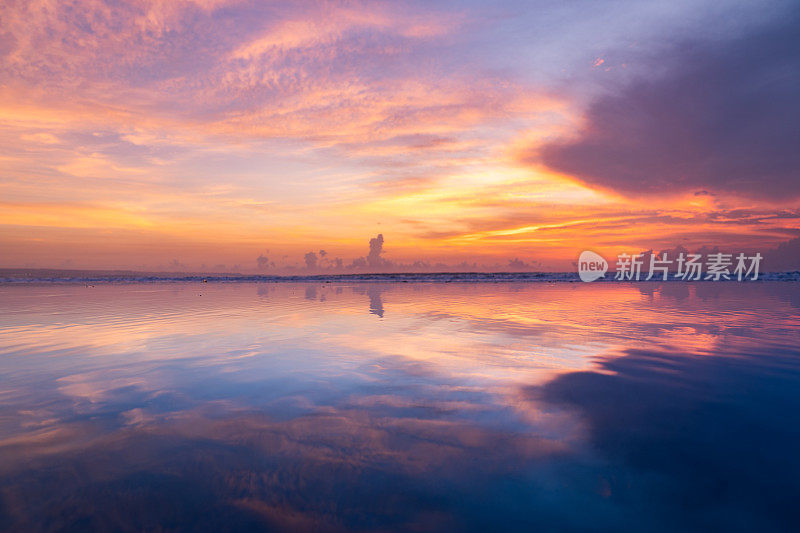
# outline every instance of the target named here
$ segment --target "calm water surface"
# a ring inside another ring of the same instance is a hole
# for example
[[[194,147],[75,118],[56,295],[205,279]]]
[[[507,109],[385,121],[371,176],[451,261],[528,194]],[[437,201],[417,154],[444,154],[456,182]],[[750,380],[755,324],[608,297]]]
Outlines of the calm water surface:
[[[200,283],[0,285],[0,529],[7,530],[439,530],[798,530],[800,517],[800,286],[796,282],[795,283],[519,284]]]

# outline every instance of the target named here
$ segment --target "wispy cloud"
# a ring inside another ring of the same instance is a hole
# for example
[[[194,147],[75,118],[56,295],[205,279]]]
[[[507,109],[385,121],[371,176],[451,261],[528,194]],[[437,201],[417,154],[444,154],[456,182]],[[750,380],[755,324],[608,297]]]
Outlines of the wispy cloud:
[[[798,223],[794,217],[779,217],[794,191],[791,122],[798,108],[778,89],[796,81],[791,40],[759,31],[783,16],[783,4],[759,11],[741,4],[740,15],[724,21],[692,50],[676,47],[665,35],[683,42],[720,12],[714,3],[677,2],[669,6],[601,4],[582,10],[566,5],[507,2],[504,6],[403,2],[108,1],[11,0],[0,5],[0,194],[0,219],[6,244],[14,243],[14,265],[53,255],[25,251],[66,245],[52,241],[60,230],[74,244],[93,248],[93,264],[171,262],[178,247],[184,264],[249,264],[268,247],[270,261],[303,264],[303,255],[322,246],[347,263],[364,255],[364,239],[382,232],[392,244],[392,262],[447,259],[506,263],[509,257],[565,259],[588,239],[623,240],[625,223],[631,241],[660,232],[764,235],[783,240]],[[738,210],[764,214],[733,221],[713,214]],[[101,227],[121,241],[112,251],[98,235]],[[636,176],[654,175],[646,188]],[[228,258],[216,258],[223,242]],[[171,244],[142,247],[147,241]]]

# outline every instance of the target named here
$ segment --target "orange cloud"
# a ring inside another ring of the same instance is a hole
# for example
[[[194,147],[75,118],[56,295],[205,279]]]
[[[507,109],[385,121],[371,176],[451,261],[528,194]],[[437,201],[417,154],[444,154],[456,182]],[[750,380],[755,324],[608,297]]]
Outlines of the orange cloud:
[[[266,247],[287,256],[286,265],[324,244],[341,256],[357,256],[370,234],[385,233],[393,259],[411,261],[423,255],[448,262],[474,258],[495,262],[518,256],[568,261],[576,247],[644,244],[655,237],[689,239],[712,235],[760,235],[776,243],[798,224],[796,218],[727,220],[708,213],[737,209],[769,209],[759,202],[667,191],[657,205],[586,187],[570,176],[546,169],[529,155],[557,138],[567,138],[586,127],[581,102],[568,91],[530,81],[530,76],[480,64],[479,49],[459,49],[486,20],[470,11],[435,10],[384,2],[304,4],[205,1],[57,2],[36,0],[3,2],[0,14],[9,37],[0,37],[0,73],[6,82],[0,89],[0,221],[15,234],[0,238],[0,243],[14,243],[14,264],[29,264],[33,249],[63,249],[56,236],[59,228],[87,247],[108,248],[99,228],[136,240],[169,242],[170,246],[156,246],[158,257],[142,257],[142,247],[115,247],[113,254],[100,251],[93,257],[156,264],[182,252],[198,263],[251,261]],[[233,260],[214,259],[223,242]]]

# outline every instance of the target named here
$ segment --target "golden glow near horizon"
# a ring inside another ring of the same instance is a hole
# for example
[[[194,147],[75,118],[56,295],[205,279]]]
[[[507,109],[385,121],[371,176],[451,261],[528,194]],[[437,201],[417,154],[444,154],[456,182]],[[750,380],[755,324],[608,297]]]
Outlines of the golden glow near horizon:
[[[162,2],[141,0],[113,6],[99,0],[57,3],[37,0],[5,3],[1,9],[0,82],[0,267],[58,267],[256,271],[258,255],[275,272],[302,265],[305,252],[325,250],[327,259],[341,258],[344,265],[368,252],[367,240],[381,232],[386,238],[383,256],[396,263],[475,264],[480,270],[501,267],[514,257],[539,268],[565,268],[584,247],[604,251],[671,247],[678,243],[746,245],[781,242],[798,223],[797,217],[759,219],[757,215],[787,206],[720,192],[706,196],[672,191],[667,183],[661,196],[633,198],[581,184],[579,177],[553,172],[535,159],[540,146],[578,133],[598,77],[618,75],[593,45],[584,44],[581,54],[561,53],[561,36],[544,36],[536,51],[522,47],[510,64],[507,52],[530,37],[525,33],[502,40],[503,29],[490,27],[484,12],[395,3],[258,4],[235,0]],[[755,212],[753,223],[729,224],[720,214],[736,210]],[[562,82],[566,69],[586,82],[583,90]],[[622,27],[613,29],[622,36],[633,30]]]

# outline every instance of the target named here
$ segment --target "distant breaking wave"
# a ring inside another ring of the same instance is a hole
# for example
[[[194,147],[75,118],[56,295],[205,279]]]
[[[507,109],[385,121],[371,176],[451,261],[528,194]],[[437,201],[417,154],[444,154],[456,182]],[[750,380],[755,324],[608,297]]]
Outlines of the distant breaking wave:
[[[237,283],[251,283],[255,282],[270,283],[301,282],[332,283],[365,282],[378,283],[382,282],[399,283],[495,283],[522,282],[580,282],[578,274],[573,272],[532,272],[512,273],[508,272],[486,273],[389,273],[325,275],[284,275],[280,276],[258,275],[196,275],[120,274],[108,273],[96,274],[84,273],[80,275],[64,274],[39,275],[34,272],[17,272],[4,275],[0,273],[0,283],[24,284],[29,283],[153,283],[176,282]],[[800,281],[800,270],[791,272],[771,273],[760,274],[758,281]],[[595,282],[621,282],[613,279],[613,274],[609,274]],[[669,282],[684,281],[670,277]],[[660,278],[652,282],[663,282]],[[639,282],[645,281],[643,276]]]

